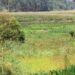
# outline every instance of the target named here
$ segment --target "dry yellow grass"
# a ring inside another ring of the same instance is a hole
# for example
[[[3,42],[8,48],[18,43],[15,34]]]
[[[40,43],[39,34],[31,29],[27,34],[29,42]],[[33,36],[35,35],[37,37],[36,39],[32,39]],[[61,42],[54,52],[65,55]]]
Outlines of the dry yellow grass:
[[[23,71],[25,70],[30,73],[42,72],[45,71],[46,72],[47,71],[59,69],[63,69],[65,66],[64,56],[62,55],[57,55],[59,56],[45,57],[39,57],[41,58],[35,57],[29,57],[21,58],[23,57],[18,57],[20,61],[20,66]],[[72,56],[67,57],[70,59],[68,59],[70,63],[71,64],[75,63],[75,60],[70,60],[73,58],[75,58],[75,54],[74,57]]]
[[[4,14],[2,13],[6,14],[4,13],[15,15],[47,15],[45,16],[50,15],[64,15],[62,16],[67,15],[74,15],[75,14],[75,10],[68,10],[62,11],[64,10],[60,11],[54,11],[42,12],[0,12],[0,14]]]

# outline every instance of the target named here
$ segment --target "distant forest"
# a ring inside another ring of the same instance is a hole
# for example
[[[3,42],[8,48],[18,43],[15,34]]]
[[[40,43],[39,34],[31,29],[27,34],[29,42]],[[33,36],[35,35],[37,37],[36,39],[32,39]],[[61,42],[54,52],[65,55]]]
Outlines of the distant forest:
[[[16,11],[14,12],[19,11],[46,11],[59,10],[66,10],[75,9],[75,0],[0,0],[0,11]]]

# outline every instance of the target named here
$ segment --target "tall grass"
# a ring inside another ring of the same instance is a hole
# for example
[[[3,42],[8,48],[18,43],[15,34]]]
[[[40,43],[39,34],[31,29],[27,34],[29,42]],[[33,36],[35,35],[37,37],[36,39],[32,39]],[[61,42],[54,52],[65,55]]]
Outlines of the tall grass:
[[[66,11],[67,12],[62,11],[64,12],[44,12],[46,13],[41,12],[31,13],[33,12],[29,13],[11,13],[12,16],[15,16],[22,25],[22,31],[24,31],[26,40],[25,39],[25,43],[23,45],[19,44],[16,44],[16,42],[7,42],[7,49],[5,53],[5,56],[4,56],[6,64],[8,63],[6,62],[10,62],[13,66],[12,68],[14,73],[13,75],[27,75],[25,74],[30,75],[75,75],[75,66],[70,66],[66,69],[52,70],[50,72],[49,67],[50,66],[49,62],[51,62],[50,58],[48,57],[55,56],[54,61],[55,63],[58,55],[61,58],[59,59],[58,58],[57,63],[62,63],[58,61],[59,60],[60,60],[64,61],[64,59],[62,59],[61,54],[62,56],[64,55],[66,50],[69,49],[70,51],[70,53],[68,55],[69,60],[71,63],[70,65],[75,63],[74,58],[75,60],[75,34],[73,38],[70,36],[69,32],[72,31],[75,33],[75,11],[68,11],[70,12]],[[32,70],[32,72],[37,70],[34,69],[36,68],[38,71],[41,67],[41,70],[41,72],[30,73]],[[46,66],[45,70],[49,70],[47,71],[48,72],[42,71],[44,67],[42,66]],[[47,57],[47,58],[45,61],[45,57]],[[42,65],[40,66],[42,67],[39,66],[37,65]],[[44,59],[41,58],[43,57]],[[48,59],[48,64],[47,62]],[[58,64],[57,67],[59,66]],[[38,60],[38,64],[37,62]],[[53,65],[55,65],[54,63]],[[46,65],[43,65],[44,64]]]
[[[70,65],[67,69],[59,70],[55,70],[47,72],[42,72],[31,74],[32,75],[75,75],[75,66],[73,64],[71,67]]]

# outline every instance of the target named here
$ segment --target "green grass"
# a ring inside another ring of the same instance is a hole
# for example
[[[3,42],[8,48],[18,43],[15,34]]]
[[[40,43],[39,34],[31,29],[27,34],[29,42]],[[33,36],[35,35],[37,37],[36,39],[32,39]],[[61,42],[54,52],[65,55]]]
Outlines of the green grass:
[[[32,24],[28,26],[24,26],[23,29],[23,30],[25,33],[25,38],[26,40],[24,44],[15,45],[16,43],[14,45],[14,43],[10,46],[11,48],[11,52],[12,52],[11,56],[15,56],[12,58],[16,58],[14,60],[14,62],[10,61],[12,57],[9,58],[9,55],[4,59],[8,58],[7,62],[8,61],[9,61],[19,67],[21,72],[20,73],[29,75],[30,73],[33,74],[41,72],[47,72],[51,70],[63,69],[64,67],[64,53],[66,53],[66,50],[69,49],[70,51],[70,53],[68,55],[68,59],[70,62],[70,64],[68,65],[75,64],[74,57],[75,59],[75,50],[74,52],[75,44],[75,39],[70,36],[69,32],[71,31],[75,31],[74,29],[75,25],[73,24],[71,24],[67,23],[69,24],[64,23],[60,24],[61,23],[57,24],[53,23],[51,24]],[[15,61],[16,59],[18,62],[18,64],[14,63]],[[45,73],[41,74],[44,75],[44,74]]]
[[[42,72],[46,72],[50,70],[54,70],[53,69],[55,70],[59,68],[60,70],[61,65],[63,69],[64,65],[64,53],[66,52],[65,50],[69,49],[70,51],[69,55],[68,53],[68,58],[71,63],[68,65],[73,64],[75,63],[75,62],[73,58],[75,58],[75,56],[72,56],[75,54],[74,50],[75,44],[75,40],[73,37],[72,39],[69,33],[71,31],[75,31],[75,25],[71,23],[66,23],[68,24],[64,23],[60,24],[61,23],[54,24],[56,23],[51,23],[49,24],[32,24],[27,27],[25,26],[26,27],[22,30],[25,32],[26,37],[26,41],[24,50],[27,51],[26,54],[27,56],[27,53],[29,58],[26,57],[21,60],[21,64],[25,64],[26,66],[27,67],[23,68],[24,65],[20,65],[22,66],[20,67],[24,69],[22,70],[26,69],[26,71],[33,74],[33,73],[41,71]],[[50,59],[51,56],[56,56],[53,59],[55,60]],[[54,62],[53,64],[54,61],[55,62],[56,62],[55,64]],[[57,61],[58,62],[55,61],[57,60]],[[52,63],[51,65],[51,61]],[[56,57],[58,58],[55,58]],[[31,61],[28,61],[29,60]]]
[[[67,55],[67,59],[70,61],[68,62],[67,66],[74,64],[72,65],[75,65],[75,35],[75,33],[73,38],[70,36],[69,32],[73,31],[75,32],[75,15],[73,14],[74,12],[72,13],[67,14],[69,15],[62,16],[64,15],[60,13],[60,15],[56,13],[57,14],[52,14],[52,16],[49,12],[49,14],[34,14],[36,15],[28,14],[19,14],[15,15],[14,13],[14,15],[19,21],[22,25],[22,31],[24,31],[25,35],[25,43],[23,44],[18,44],[17,46],[17,43],[11,42],[7,42],[7,47],[10,49],[6,50],[4,58],[5,58],[5,64],[9,64],[6,62],[10,62],[12,65],[11,67],[17,72],[13,75],[31,75],[29,74],[34,75],[51,75],[49,74],[52,69],[53,72],[53,70],[57,72],[64,69],[65,62],[64,58],[66,53]],[[56,74],[59,75],[65,75],[63,71],[61,72],[64,74]],[[66,51],[67,50],[69,50],[69,53],[67,54]],[[74,74],[73,75],[75,74],[73,71]]]

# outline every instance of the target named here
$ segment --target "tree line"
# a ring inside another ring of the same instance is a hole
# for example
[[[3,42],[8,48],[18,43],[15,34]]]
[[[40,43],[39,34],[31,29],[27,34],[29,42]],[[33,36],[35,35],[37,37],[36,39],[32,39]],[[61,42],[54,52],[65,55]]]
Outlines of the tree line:
[[[75,9],[75,0],[0,0],[0,11],[5,11],[3,10],[12,11],[44,11],[57,10],[62,10]]]

